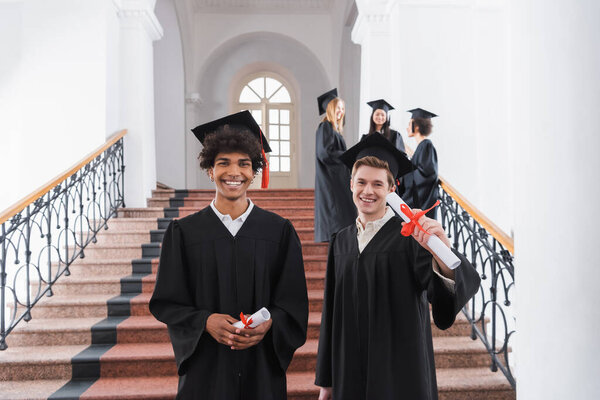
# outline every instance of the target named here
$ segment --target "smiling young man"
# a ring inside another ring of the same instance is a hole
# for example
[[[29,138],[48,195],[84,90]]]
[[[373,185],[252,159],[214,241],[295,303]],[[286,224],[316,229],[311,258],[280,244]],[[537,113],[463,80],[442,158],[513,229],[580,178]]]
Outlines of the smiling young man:
[[[330,242],[315,384],[321,387],[319,400],[388,400],[434,400],[438,399],[430,320],[430,302],[435,325],[444,330],[452,325],[458,312],[480,286],[478,274],[468,261],[457,252],[462,264],[452,271],[429,252],[426,242],[428,234],[435,234],[449,246],[449,242],[439,222],[422,216],[418,221],[428,233],[424,233],[415,228],[411,238],[401,235],[403,223],[386,204],[386,195],[395,190],[394,182],[396,177],[411,170],[410,161],[381,135],[372,135],[349,150],[342,157],[344,163],[352,169],[351,186],[353,200],[358,212],[356,223],[338,232]]]
[[[250,113],[246,111],[197,127],[193,131],[204,147],[200,155],[200,163],[216,186],[215,198],[208,207],[192,215],[172,222],[167,229],[163,241],[156,286],[150,304],[150,310],[157,319],[167,324],[174,351],[180,378],[177,399],[226,399],[245,400],[286,399],[286,370],[296,349],[305,342],[308,319],[308,301],[300,241],[290,221],[256,206],[247,196],[247,190],[258,170],[265,167],[264,151],[270,151],[268,144]],[[233,326],[241,312],[251,314],[263,307],[269,309],[272,319],[253,329],[240,329]]]

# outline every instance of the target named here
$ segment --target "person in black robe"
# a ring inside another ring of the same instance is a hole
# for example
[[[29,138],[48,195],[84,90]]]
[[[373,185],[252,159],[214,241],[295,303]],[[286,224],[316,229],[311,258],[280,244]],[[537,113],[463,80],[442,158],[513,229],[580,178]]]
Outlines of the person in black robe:
[[[457,314],[479,288],[479,276],[471,264],[459,253],[455,252],[462,262],[455,270],[449,270],[437,257],[432,257],[426,243],[428,234],[435,234],[450,247],[450,243],[439,222],[423,216],[418,220],[427,234],[416,228],[408,227],[412,237],[403,236],[401,230],[405,224],[386,204],[385,196],[394,190],[394,179],[398,173],[411,169],[409,161],[387,141],[364,146],[370,138],[350,149],[344,156],[345,161],[352,167],[352,192],[359,216],[354,224],[338,232],[332,239],[329,246],[323,308],[318,353],[315,384],[321,387],[319,400],[398,400],[434,400],[438,398],[430,318],[430,305],[435,324],[441,329],[447,329],[454,323]]]
[[[361,136],[361,141],[370,135],[375,134],[381,134],[387,139],[399,150],[403,152],[406,152],[403,138],[399,132],[390,128],[391,119],[390,121],[389,112],[395,108],[383,99],[378,99],[380,100],[371,101],[367,103],[373,109],[370,119],[370,123],[369,132]]]
[[[409,137],[414,137],[418,144],[410,160],[414,166],[413,171],[403,176],[399,192],[400,197],[411,207],[415,208],[426,209],[431,208],[439,198],[438,189],[438,163],[436,150],[432,142],[428,138],[432,130],[431,118],[438,116],[426,110],[418,109],[409,110],[412,114],[407,131]],[[435,207],[426,214],[429,218],[436,219],[437,215],[437,210]]]
[[[345,109],[343,100],[337,96],[337,90],[333,89],[318,98],[319,114],[326,114],[316,131],[315,200],[314,233],[316,242],[327,242],[333,234],[349,224],[356,218],[356,214],[348,184],[350,180],[350,174],[338,157],[347,150],[345,141],[342,135]]]
[[[195,128],[194,132],[204,144],[200,162],[216,185],[216,196],[211,205],[192,215],[173,221],[167,228],[162,245],[156,285],[149,306],[151,313],[167,325],[173,348],[179,376],[177,399],[191,399],[277,400],[287,398],[286,370],[296,349],[305,343],[308,319],[308,299],[300,241],[290,221],[256,206],[246,196],[246,191],[257,171],[264,166],[264,151],[270,150],[264,136],[261,143],[252,135],[263,136],[248,111]],[[234,328],[241,311],[248,316],[264,306],[270,311],[271,319],[253,329]]]

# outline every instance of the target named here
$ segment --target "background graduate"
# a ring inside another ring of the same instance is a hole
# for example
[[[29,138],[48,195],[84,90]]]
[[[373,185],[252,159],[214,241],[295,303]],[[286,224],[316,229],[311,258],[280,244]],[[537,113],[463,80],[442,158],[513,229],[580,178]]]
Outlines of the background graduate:
[[[318,98],[319,113],[325,115],[316,132],[315,201],[315,217],[314,221],[315,237],[315,242],[328,242],[331,235],[354,221],[356,214],[348,184],[350,177],[349,172],[339,158],[347,149],[345,141],[342,135],[344,122],[345,110],[344,101],[337,96],[337,88],[325,93]]]
[[[413,113],[406,131],[409,137],[414,137],[417,143],[417,147],[412,155],[411,160],[414,167],[413,171],[403,176],[399,190],[399,195],[410,207],[424,209],[430,208],[438,199],[438,163],[436,150],[432,142],[428,138],[432,131],[432,126],[431,118],[438,116],[420,108],[407,111]],[[437,208],[434,208],[426,214],[429,218],[436,219],[437,213]]]
[[[455,270],[448,269],[437,257],[433,258],[426,244],[428,234],[436,235],[450,248],[449,241],[439,222],[423,216],[418,221],[428,233],[408,227],[413,237],[402,236],[401,229],[405,224],[386,204],[386,195],[394,190],[394,177],[411,168],[407,157],[379,135],[373,135],[349,150],[343,157],[348,166],[352,168],[352,189],[354,202],[358,210],[358,217],[355,223],[337,233],[330,243],[328,256],[323,310],[319,342],[315,384],[321,387],[319,399],[354,400],[434,400],[438,399],[430,319],[430,303],[435,324],[441,329],[448,329],[453,323],[457,314],[479,288],[479,276],[470,263],[461,255],[455,252],[462,262]]]
[[[257,400],[286,398],[286,370],[296,349],[305,342],[308,316],[308,302],[300,241],[291,223],[277,215],[255,206],[246,196],[247,189],[258,170],[265,166],[264,151],[270,151],[268,143],[250,114],[247,110],[198,127],[192,131],[204,145],[199,161],[216,185],[216,195],[211,205],[194,214],[172,222],[167,229],[163,240],[156,286],[149,305],[152,314],[167,325],[173,347],[179,375],[178,399],[216,399]],[[241,312],[251,314],[265,306],[273,318],[254,329],[238,329],[233,326]]]
[[[399,132],[390,128],[390,119],[389,112],[395,108],[383,99],[378,99],[380,100],[371,101],[367,103],[372,109],[372,113],[370,119],[370,123],[369,132],[361,137],[362,141],[368,136],[376,133],[382,135],[387,139],[399,150],[403,152],[406,152],[403,139]]]

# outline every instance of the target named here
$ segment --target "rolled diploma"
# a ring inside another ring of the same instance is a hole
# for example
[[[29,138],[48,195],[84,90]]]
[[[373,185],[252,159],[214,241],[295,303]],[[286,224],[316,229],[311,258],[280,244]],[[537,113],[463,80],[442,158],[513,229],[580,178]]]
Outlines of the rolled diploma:
[[[430,235],[427,244],[429,247],[435,254],[448,268],[453,269],[457,268],[461,262],[459,258],[452,252],[450,248],[443,243],[436,235]],[[407,204],[394,192],[387,194],[386,198],[387,202],[394,211],[406,222],[410,222],[410,218],[401,212],[401,204]]]
[[[251,328],[254,328],[267,321],[271,318],[270,312],[264,307],[263,307],[252,315],[250,318],[251,318],[253,322],[250,325]],[[232,325],[237,328],[244,328],[244,325],[242,321],[237,322]]]

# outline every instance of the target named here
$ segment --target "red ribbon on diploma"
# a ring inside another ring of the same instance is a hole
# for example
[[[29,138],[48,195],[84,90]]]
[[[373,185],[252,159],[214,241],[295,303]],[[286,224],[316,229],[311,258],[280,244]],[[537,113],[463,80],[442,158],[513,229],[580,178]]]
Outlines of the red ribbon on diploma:
[[[254,329],[249,325],[251,325],[253,321],[252,318],[250,318],[246,319],[242,311],[240,314],[240,318],[242,322],[244,325],[244,329]]]
[[[404,236],[410,236],[414,230],[415,226],[424,232],[427,233],[424,229],[418,222],[419,219],[428,212],[440,204],[439,199],[433,206],[426,210],[422,210],[416,214],[413,214],[411,209],[404,203],[400,205],[401,212],[405,214],[409,219],[410,217],[410,222],[406,223],[402,228],[400,233]]]

